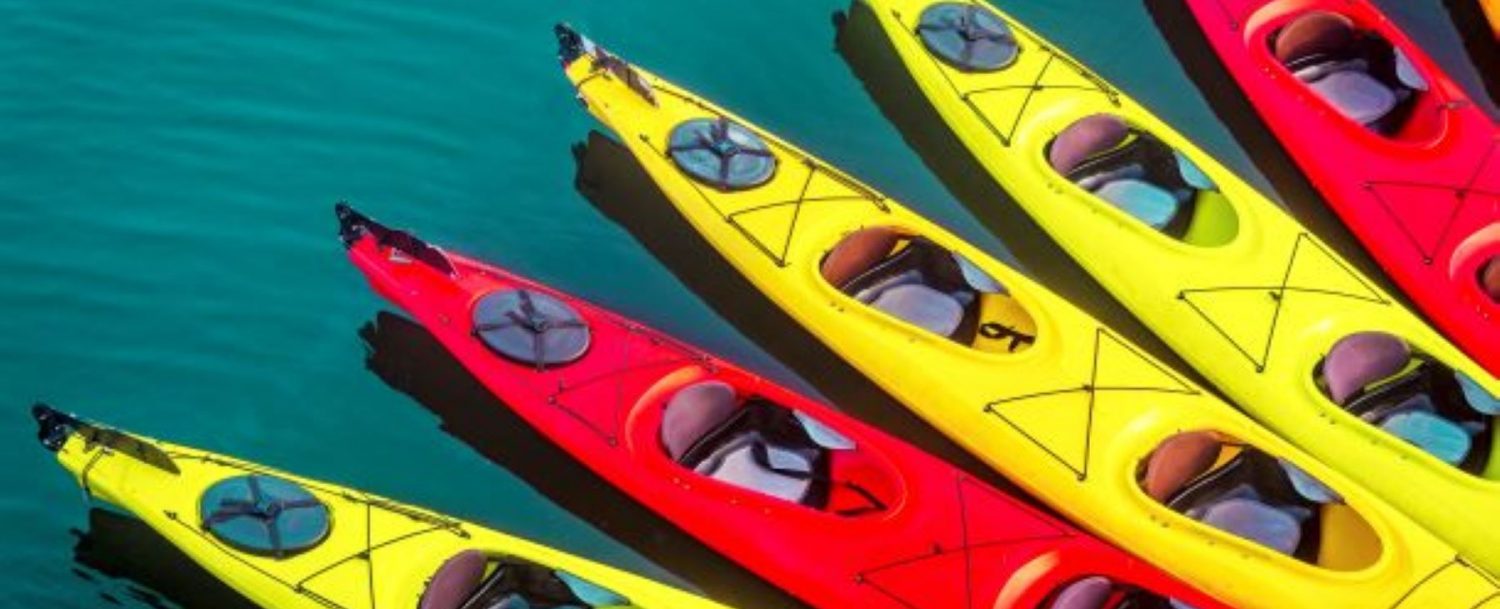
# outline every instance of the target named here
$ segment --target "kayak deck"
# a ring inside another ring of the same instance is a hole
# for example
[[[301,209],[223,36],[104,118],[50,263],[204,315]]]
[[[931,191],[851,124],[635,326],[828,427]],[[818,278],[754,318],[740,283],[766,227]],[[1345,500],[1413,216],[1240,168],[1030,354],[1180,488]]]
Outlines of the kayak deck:
[[[500,399],[550,439],[616,486],[721,552],[816,606],[839,606],[853,599],[875,607],[1035,607],[1072,582],[1102,576],[1132,594],[1151,592],[1189,600],[1201,608],[1219,605],[1159,572],[932,457],[833,410],[602,309],[496,268],[443,251],[444,265],[408,264],[364,227],[352,230],[350,257],[377,289],[419,320]],[[731,485],[678,463],[664,430],[680,395],[724,387],[747,399],[739,408],[757,408],[766,417],[767,403],[794,413],[802,425],[836,441],[827,475],[835,488],[817,504],[768,494],[786,486],[748,488]],[[516,289],[566,301],[593,332],[590,350],[575,361],[545,371],[511,361],[487,348],[464,321],[487,295]]]

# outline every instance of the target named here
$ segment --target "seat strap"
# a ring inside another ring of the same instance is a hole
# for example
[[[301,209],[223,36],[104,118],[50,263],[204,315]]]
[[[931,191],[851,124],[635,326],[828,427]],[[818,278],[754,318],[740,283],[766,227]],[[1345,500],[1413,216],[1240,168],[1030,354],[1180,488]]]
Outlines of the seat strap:
[[[771,462],[768,445],[763,442],[757,442],[752,445],[752,455],[757,464],[776,474],[792,478],[819,483],[831,487],[838,487],[847,489],[862,497],[869,504],[861,507],[841,509],[833,512],[843,516],[855,516],[870,513],[885,511],[888,506],[870,491],[857,483],[845,480],[838,480],[816,471],[816,463],[812,471],[803,471],[778,467]]]

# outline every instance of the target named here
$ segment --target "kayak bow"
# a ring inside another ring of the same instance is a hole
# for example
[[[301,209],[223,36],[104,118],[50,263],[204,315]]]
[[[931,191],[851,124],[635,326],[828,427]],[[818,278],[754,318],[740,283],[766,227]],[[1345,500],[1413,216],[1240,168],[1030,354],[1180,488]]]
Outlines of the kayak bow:
[[[588,111],[618,135],[681,213],[734,267],[812,333],[941,431],[1072,519],[1233,606],[1251,608],[1473,604],[1498,592],[1482,575],[1452,561],[1453,551],[1352,483],[1260,428],[1045,289],[855,179],[702,98],[619,58],[564,28],[562,62]],[[950,50],[967,61],[1004,63],[1013,59],[989,23],[970,22],[955,37],[981,48]]]
[[[418,320],[494,394],[540,432],[617,487],[714,548],[817,607],[1034,609],[1064,596],[1103,589],[1142,608],[1166,608],[1168,596],[1204,609],[1222,606],[1159,571],[894,438],[823,405],[603,309],[495,267],[450,253],[340,206],[341,231],[351,259],[378,291]],[[519,305],[493,322],[496,302],[523,302],[532,302],[529,314]]]
[[[136,516],[200,565],[253,602],[268,609],[468,609],[523,606],[616,609],[725,609],[724,606],[640,577],[456,519],[344,487],[303,478],[230,457],[153,440],[78,419],[43,405],[33,407],[41,442],[77,480],[88,496]]]

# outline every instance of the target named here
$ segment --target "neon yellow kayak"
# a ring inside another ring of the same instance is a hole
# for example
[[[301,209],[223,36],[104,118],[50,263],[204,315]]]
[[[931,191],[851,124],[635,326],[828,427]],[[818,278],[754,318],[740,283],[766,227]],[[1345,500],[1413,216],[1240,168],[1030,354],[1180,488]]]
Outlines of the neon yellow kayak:
[[[1500,592],[1485,576],[1453,560],[1454,551],[1368,492],[1287,444],[1153,359],[1070,304],[874,189],[694,94],[630,64],[565,27],[559,27],[562,64],[588,110],[617,134],[686,219],[743,275],[823,342],[948,436],[1073,520],[1233,606],[1276,608],[1476,606]]]
[[[966,68],[941,56],[924,21],[953,4],[928,0],[860,0],[875,17],[923,93],[975,157],[1033,218],[1109,291],[1211,381],[1270,428],[1372,490],[1459,549],[1466,560],[1500,574],[1500,529],[1492,521],[1500,511],[1500,461],[1494,448],[1494,415],[1500,412],[1500,383],[1257,191],[1119,91],[1021,25],[982,4],[962,4],[967,19],[985,21],[1016,53],[1009,64]]]
[[[138,517],[189,557],[251,601],[270,609],[485,609],[504,607],[719,609],[723,606],[650,580],[449,517],[354,490],[296,476],[234,458],[162,442],[99,426],[39,405],[32,411],[40,426],[39,437],[90,496]]]

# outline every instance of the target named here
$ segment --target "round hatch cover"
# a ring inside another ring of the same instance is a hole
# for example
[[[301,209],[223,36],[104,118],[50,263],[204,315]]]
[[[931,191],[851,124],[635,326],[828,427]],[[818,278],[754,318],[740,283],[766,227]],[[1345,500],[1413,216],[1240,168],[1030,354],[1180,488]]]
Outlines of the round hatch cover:
[[[570,363],[581,357],[590,345],[591,335],[588,327],[577,311],[563,301],[543,293],[520,289],[507,289],[489,293],[475,304],[472,315],[475,336],[490,348],[503,356],[516,361],[543,367]]]
[[[743,126],[725,117],[691,119],[679,124],[670,135],[669,154],[679,168],[697,180],[723,191],[750,189],[764,184],[773,176],[777,166],[777,159],[762,138]]]
[[[929,51],[954,67],[967,72],[993,72],[1010,66],[1019,54],[1019,46],[1010,28],[999,15],[986,8],[970,4],[950,3],[935,4],[923,11],[916,31]]]
[[[290,481],[266,475],[253,474],[223,480],[208,488],[202,495],[200,509],[203,527],[217,539],[238,550],[257,555],[284,558],[316,547],[326,538],[330,529],[330,520],[327,507],[303,487]]]

